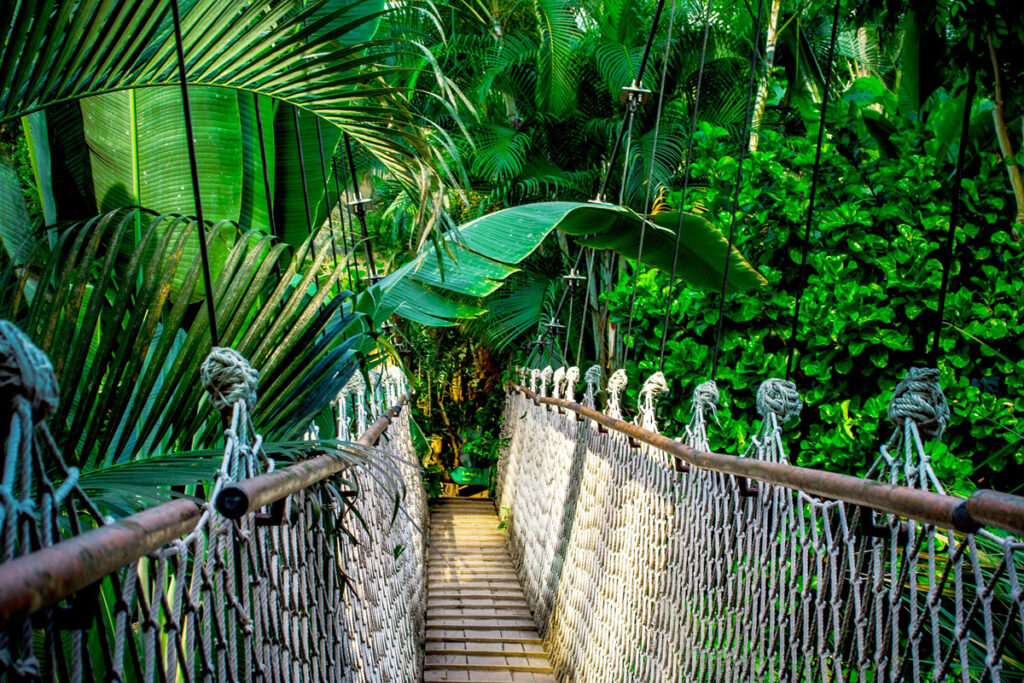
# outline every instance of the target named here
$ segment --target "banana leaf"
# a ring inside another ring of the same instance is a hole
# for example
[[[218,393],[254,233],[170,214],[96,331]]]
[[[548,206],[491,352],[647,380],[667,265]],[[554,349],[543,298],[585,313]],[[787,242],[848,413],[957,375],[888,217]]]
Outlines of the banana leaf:
[[[505,209],[474,220],[446,233],[439,248],[422,252],[415,260],[399,268],[382,282],[386,302],[394,307],[399,315],[429,325],[479,315],[482,309],[455,301],[441,291],[481,298],[493,292],[544,239],[551,231],[557,229],[576,238],[580,244],[600,250],[609,249],[628,259],[637,259],[642,230],[644,242],[640,261],[666,272],[672,272],[673,260],[677,253],[676,276],[696,288],[717,291],[723,284],[727,253],[729,260],[727,292],[741,292],[761,286],[767,281],[734,247],[730,250],[725,236],[701,216],[683,213],[677,248],[676,232],[681,220],[679,212],[664,213],[645,218],[625,207],[603,204],[567,202],[544,202]]]

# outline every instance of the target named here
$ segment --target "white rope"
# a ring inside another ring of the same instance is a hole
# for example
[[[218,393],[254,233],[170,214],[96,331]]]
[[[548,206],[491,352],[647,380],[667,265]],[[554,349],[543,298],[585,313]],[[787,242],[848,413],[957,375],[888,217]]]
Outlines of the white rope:
[[[600,434],[593,422],[544,410],[522,395],[509,394],[502,435],[509,440],[498,466],[498,503],[507,509],[509,543],[526,595],[559,680],[575,683],[617,683],[621,681],[1019,681],[1024,673],[1015,654],[1024,638],[1024,542],[985,531],[965,534],[887,515],[875,515],[879,533],[868,534],[859,521],[865,512],[853,504],[825,500],[783,487],[750,481],[742,489],[735,477],[694,467],[684,473],[675,473],[671,456],[653,448],[632,449],[617,433]],[[896,392],[914,408],[909,415],[898,401],[894,410],[899,423],[874,469],[883,481],[935,490],[937,483],[915,416],[942,415],[941,405],[922,410],[918,397]],[[781,427],[798,414],[801,403],[791,383],[771,379],[758,389],[762,425],[748,440],[745,457],[788,463]],[[694,450],[709,451],[708,416],[717,416],[718,388],[708,381],[694,389],[692,415],[683,438]],[[651,425],[664,378],[651,377],[641,391],[637,424]],[[625,376],[609,379],[607,414],[617,410]],[[596,367],[586,373],[585,404],[596,396],[601,375]],[[910,390],[934,398],[935,392],[916,385],[922,377],[914,372]]]

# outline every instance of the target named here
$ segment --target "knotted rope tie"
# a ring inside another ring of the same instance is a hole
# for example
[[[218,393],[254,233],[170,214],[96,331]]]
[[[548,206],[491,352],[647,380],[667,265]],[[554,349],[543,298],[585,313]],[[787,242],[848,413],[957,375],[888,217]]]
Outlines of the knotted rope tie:
[[[210,393],[212,406],[223,414],[232,410],[235,403],[241,400],[245,401],[250,411],[256,402],[259,375],[242,355],[232,349],[224,347],[214,347],[200,366],[200,378],[204,388]]]
[[[692,403],[691,409],[693,413],[710,411],[715,418],[716,423],[718,423],[717,409],[720,396],[716,383],[712,380],[708,380],[696,387],[693,392]]]
[[[600,389],[601,373],[601,369],[599,365],[592,365],[586,372],[584,378],[587,387],[585,391],[584,400],[585,405],[590,408],[594,408],[596,403],[596,394]]]
[[[659,370],[646,380],[640,392],[641,410],[653,410],[656,402],[657,396],[668,391],[666,380],[664,374]]]
[[[562,389],[565,379],[566,372],[564,367],[560,367],[554,371],[553,379],[552,394],[551,394],[553,398],[562,398]]]
[[[575,401],[575,394],[576,386],[579,380],[580,374],[579,368],[575,366],[571,366],[565,373],[565,385],[562,397],[570,401]]]
[[[22,397],[30,403],[32,416],[35,422],[41,422],[56,410],[59,400],[59,388],[52,365],[44,353],[32,343],[28,336],[13,324],[7,321],[0,321],[0,405],[10,406],[12,413],[18,397]]]
[[[802,405],[795,384],[791,381],[773,378],[762,383],[757,394],[756,403],[759,414],[766,418],[769,414],[774,414],[780,423],[784,423],[791,418],[799,415]]]
[[[547,396],[547,387],[553,375],[553,369],[549,364],[540,373],[540,396],[545,397]]]
[[[905,419],[912,419],[916,424],[919,432],[926,438],[940,439],[950,419],[949,408],[938,381],[939,371],[934,368],[910,368],[904,378],[896,387],[889,406],[888,415],[891,421],[899,427]]]
[[[618,369],[610,377],[606,388],[608,396],[606,411],[609,416],[617,419],[621,417],[620,395],[625,388],[628,381],[627,375],[623,369]]]

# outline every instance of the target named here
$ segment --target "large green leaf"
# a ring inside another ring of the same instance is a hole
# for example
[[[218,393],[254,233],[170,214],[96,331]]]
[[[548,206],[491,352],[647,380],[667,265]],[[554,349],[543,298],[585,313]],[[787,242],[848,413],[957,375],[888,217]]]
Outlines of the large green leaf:
[[[218,443],[222,433],[220,420],[210,408],[199,378],[199,367],[210,347],[210,327],[205,308],[190,303],[202,280],[200,259],[184,262],[185,246],[198,240],[194,221],[136,211],[117,211],[63,230],[52,250],[44,239],[31,253],[26,269],[38,275],[30,298],[27,283],[11,265],[0,276],[0,316],[18,324],[51,359],[61,388],[61,409],[50,424],[66,457],[85,470]],[[221,344],[237,349],[260,373],[260,399],[253,413],[254,422],[268,438],[294,438],[337,394],[373,342],[365,314],[353,312],[351,292],[336,292],[340,268],[315,284],[315,275],[322,272],[326,254],[311,261],[290,256],[288,247],[257,231],[241,235],[225,256],[213,288]],[[171,300],[171,283],[185,266],[184,296]],[[143,229],[138,238],[134,233],[139,221]],[[211,245],[220,237],[209,234]]]
[[[406,282],[412,281],[467,295],[484,296],[491,293],[515,270],[511,266],[520,262],[534,250],[552,230],[557,229],[577,238],[581,244],[597,249],[610,249],[629,259],[637,259],[642,233],[644,242],[641,261],[667,272],[673,272],[673,255],[677,253],[676,276],[697,288],[716,291],[721,287],[725,275],[726,257],[729,253],[728,292],[744,291],[763,285],[766,281],[734,247],[729,251],[727,239],[705,219],[691,214],[665,213],[646,219],[627,208],[614,205],[570,202],[545,202],[509,208],[478,218],[445,234],[441,249],[422,252],[417,259],[397,270],[384,280],[385,301],[396,307],[400,315],[428,324],[434,319],[445,320],[470,316],[454,313],[451,304],[433,290],[410,290]],[[681,226],[676,250],[677,226]]]
[[[341,138],[341,131],[333,126],[321,127],[320,135],[324,146],[319,148],[315,117],[307,112],[298,111],[299,133],[296,137],[295,118],[296,109],[287,105],[278,106],[273,126],[276,154],[275,215],[280,237],[295,247],[307,240],[311,227],[320,227],[327,218],[328,198],[335,199],[334,185],[331,173],[331,158]],[[324,184],[324,168],[328,175],[327,189]],[[299,142],[301,138],[302,163],[300,164]],[[306,201],[309,205],[309,220],[306,211]]]
[[[381,14],[381,0],[329,0],[307,4],[302,0],[195,0],[182,6],[186,80],[193,85],[207,85],[275,98],[297,106],[350,133],[354,141],[371,153],[408,191],[421,198],[428,211],[439,212],[444,186],[456,177],[431,139],[430,125],[411,105],[406,90],[392,84],[401,73],[404,54],[424,52],[420,44],[397,39],[366,41],[375,31]],[[0,26],[5,27],[0,47],[0,120],[10,119],[60,102],[134,88],[176,85],[179,74],[168,1],[100,0],[55,3],[50,0],[25,0],[0,6]],[[409,10],[432,13],[432,5],[411,0],[387,4],[386,12]],[[453,112],[457,106],[456,93],[448,84],[433,100]],[[426,68],[434,67],[433,59],[426,59]]]
[[[24,263],[31,254],[33,241],[32,227],[22,191],[17,171],[6,159],[0,157],[0,242],[15,263]]]
[[[124,206],[139,205],[158,213],[195,214],[194,200],[181,94],[176,88],[154,88],[122,91],[87,98],[81,101],[86,139],[89,147],[97,210],[107,212]],[[194,88],[190,94],[202,199],[205,219],[215,222],[224,219],[238,221],[241,212],[242,180],[242,135],[237,94],[220,88]]]

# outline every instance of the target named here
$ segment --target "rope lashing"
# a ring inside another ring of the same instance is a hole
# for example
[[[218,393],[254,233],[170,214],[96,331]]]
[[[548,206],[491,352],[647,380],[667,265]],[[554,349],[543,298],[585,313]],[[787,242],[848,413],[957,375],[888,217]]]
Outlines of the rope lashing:
[[[251,410],[256,403],[259,374],[239,352],[225,347],[214,347],[200,366],[200,379],[205,389],[209,392],[213,407],[223,414],[232,410],[235,403],[241,400],[246,402],[247,409]]]
[[[699,413],[703,414],[709,411],[715,418],[717,424],[718,420],[717,410],[720,397],[719,391],[714,380],[707,380],[695,388],[693,392],[692,401],[691,412],[695,414]]]
[[[592,365],[586,372],[584,376],[584,380],[586,384],[586,388],[584,396],[584,405],[590,408],[596,407],[596,396],[600,389],[600,385],[602,373],[600,365]]]
[[[23,331],[9,321],[0,321],[0,405],[10,406],[12,413],[19,396],[26,400],[30,405],[33,419],[37,422],[44,420],[56,410],[59,400],[59,388],[52,364],[46,356],[29,338]]]
[[[767,418],[771,413],[775,415],[779,423],[784,423],[793,417],[798,416],[803,406],[794,383],[788,380],[773,378],[762,383],[757,392],[756,405],[759,414]]]
[[[902,381],[897,385],[889,405],[888,415],[891,421],[899,427],[908,418],[916,423],[918,430],[924,437],[937,439],[941,437],[949,423],[950,413],[947,402],[938,382],[939,372],[936,368],[910,368]]]
[[[566,368],[563,366],[555,370],[553,375],[552,396],[554,398],[563,398],[562,387],[565,382]]]
[[[538,381],[542,370],[535,368],[530,370],[530,390],[537,394],[538,391]]]
[[[618,419],[622,418],[620,397],[626,386],[628,381],[627,375],[623,369],[617,369],[611,376],[608,381],[607,388],[607,402],[605,412],[611,417]]]
[[[638,413],[635,423],[639,426],[653,432],[657,432],[656,419],[657,395],[668,392],[668,387],[664,375],[661,371],[657,371],[646,380],[640,392],[639,400]]]
[[[567,369],[565,373],[565,386],[563,396],[567,401],[575,401],[575,394],[576,386],[579,380],[580,374],[579,368],[576,366],[572,366]]]
[[[554,372],[552,367],[548,365],[539,373],[540,382],[539,395],[543,397],[547,396],[548,386],[552,378]]]

